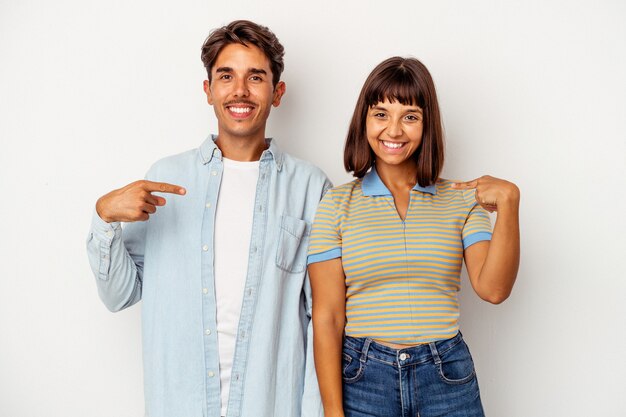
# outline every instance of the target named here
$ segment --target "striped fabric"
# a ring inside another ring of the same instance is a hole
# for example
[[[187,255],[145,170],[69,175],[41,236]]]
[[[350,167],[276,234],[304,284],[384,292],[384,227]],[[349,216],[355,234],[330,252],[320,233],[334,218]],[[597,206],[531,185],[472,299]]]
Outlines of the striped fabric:
[[[423,188],[417,184],[411,192],[409,208],[404,222],[397,213],[392,195],[382,182],[374,168],[365,177],[332,189],[326,193],[318,208],[310,239],[308,264],[341,257],[346,279],[346,334],[355,337],[366,337],[397,344],[416,344],[451,338],[458,332],[460,275],[464,249],[476,242],[491,239],[491,225],[488,213],[476,203],[473,190],[461,191],[451,189],[451,181],[440,179],[435,185]]]

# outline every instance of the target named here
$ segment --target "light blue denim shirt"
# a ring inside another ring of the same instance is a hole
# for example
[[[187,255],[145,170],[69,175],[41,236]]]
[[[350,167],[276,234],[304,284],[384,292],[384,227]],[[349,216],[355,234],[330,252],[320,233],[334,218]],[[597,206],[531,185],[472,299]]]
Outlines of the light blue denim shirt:
[[[213,259],[215,211],[223,168],[222,155],[211,136],[197,149],[163,159],[155,164],[145,177],[150,180],[171,183],[186,187],[186,195],[164,195],[168,202],[146,221],[130,223],[121,228],[119,223],[105,223],[95,212],[87,244],[88,257],[95,276],[100,297],[109,310],[117,311],[130,306],[142,299],[143,352],[146,417],[220,417],[220,388]],[[311,293],[306,271],[306,258],[310,229],[319,200],[331,184],[319,168],[281,152],[272,140],[261,156],[250,247],[248,258],[248,267],[233,364],[228,409],[228,417],[272,417],[323,416],[313,362],[311,326]]]

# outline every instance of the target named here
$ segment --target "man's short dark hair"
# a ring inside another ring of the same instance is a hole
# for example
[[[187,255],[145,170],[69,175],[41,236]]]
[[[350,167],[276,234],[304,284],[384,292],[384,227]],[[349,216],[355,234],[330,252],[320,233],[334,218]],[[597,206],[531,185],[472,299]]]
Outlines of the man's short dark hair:
[[[230,44],[237,43],[246,46],[253,45],[262,50],[270,62],[270,66],[272,73],[274,88],[280,80],[280,77],[284,68],[283,55],[284,57],[284,48],[274,34],[266,27],[247,20],[238,20],[232,22],[227,25],[212,31],[205,41],[202,47],[201,56],[202,61],[207,71],[209,83],[211,80],[211,70],[219,54],[224,47]]]
[[[387,100],[405,105],[417,105],[423,110],[423,125],[422,142],[412,156],[417,164],[417,181],[420,186],[427,186],[435,183],[443,166],[444,154],[443,131],[434,83],[428,70],[421,62],[414,58],[392,57],[379,64],[370,74],[366,80],[359,96],[349,129],[344,150],[344,165],[346,170],[361,179],[375,163],[375,155],[367,141],[366,120],[368,110],[378,103]]]

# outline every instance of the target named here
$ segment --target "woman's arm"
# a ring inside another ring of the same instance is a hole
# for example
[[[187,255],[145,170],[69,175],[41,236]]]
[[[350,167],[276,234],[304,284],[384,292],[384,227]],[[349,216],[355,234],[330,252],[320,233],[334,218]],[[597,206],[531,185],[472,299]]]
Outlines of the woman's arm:
[[[345,299],[346,295],[345,278],[342,265],[341,258],[310,264],[308,268],[312,291],[313,312],[312,310],[315,364],[325,417],[343,417],[342,390],[342,373],[341,369],[343,337],[345,322]]]
[[[477,294],[483,299],[496,305],[507,299],[511,292],[515,281],[519,265],[520,251],[519,208],[520,192],[516,185],[507,181],[488,176],[484,176],[473,181],[452,185],[456,189],[476,189],[476,198],[478,203],[490,212],[497,211],[497,219],[495,224],[491,241],[481,241],[470,246],[465,250],[464,255],[470,281]]]

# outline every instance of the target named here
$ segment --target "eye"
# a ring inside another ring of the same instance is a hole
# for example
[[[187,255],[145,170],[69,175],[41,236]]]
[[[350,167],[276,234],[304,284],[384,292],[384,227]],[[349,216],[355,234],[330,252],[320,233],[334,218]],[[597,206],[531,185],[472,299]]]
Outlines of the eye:
[[[263,78],[262,77],[257,75],[254,75],[250,77],[251,82],[252,81],[254,81],[258,82],[263,81]]]
[[[218,78],[221,80],[228,80],[232,79],[232,76],[228,74],[223,74]]]
[[[382,118],[386,117],[386,114],[382,112],[376,112],[372,114],[373,117],[378,118]]]
[[[418,116],[414,114],[409,114],[405,116],[405,119],[409,121],[418,121],[422,119]]]

